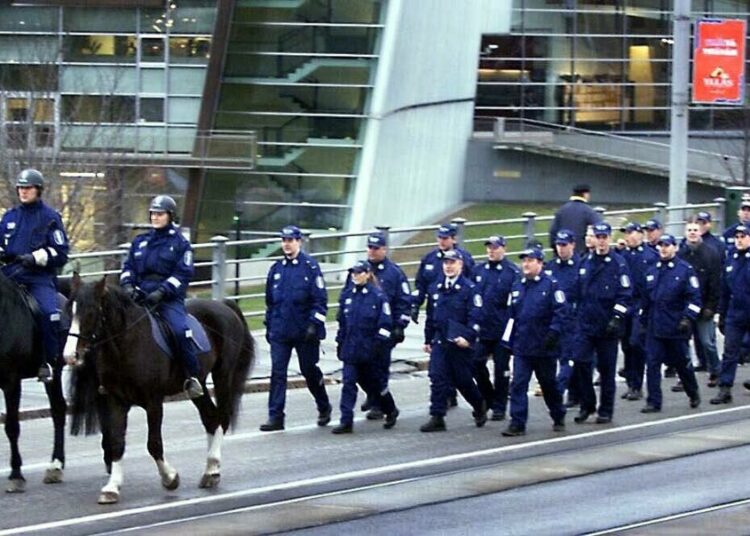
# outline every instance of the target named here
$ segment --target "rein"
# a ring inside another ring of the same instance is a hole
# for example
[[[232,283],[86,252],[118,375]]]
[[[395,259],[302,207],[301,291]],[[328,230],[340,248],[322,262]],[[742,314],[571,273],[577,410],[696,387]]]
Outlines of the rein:
[[[125,325],[123,329],[103,339],[99,340],[104,329],[104,324],[105,316],[101,305],[99,308],[99,313],[96,327],[93,333],[89,336],[85,336],[78,333],[69,332],[68,337],[74,337],[84,342],[89,343],[89,345],[86,349],[87,353],[100,346],[112,341],[126,332],[148,316],[149,311],[147,309],[131,323]]]

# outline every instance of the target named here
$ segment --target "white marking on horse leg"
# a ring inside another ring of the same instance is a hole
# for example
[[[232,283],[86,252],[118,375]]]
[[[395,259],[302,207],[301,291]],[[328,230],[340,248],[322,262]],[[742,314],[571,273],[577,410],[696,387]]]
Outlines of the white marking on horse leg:
[[[59,483],[63,481],[63,465],[61,461],[57,459],[53,459],[48,466],[45,472],[43,480],[45,484]]]
[[[101,490],[102,493],[114,493],[118,495],[124,479],[124,473],[123,471],[122,460],[112,462],[110,478],[105,486]]]
[[[63,356],[66,362],[70,364],[75,360],[78,341],[77,335],[80,335],[80,326],[78,316],[76,311],[77,309],[75,301],[72,306],[72,318],[71,325],[64,349]]]
[[[221,427],[218,427],[213,435],[208,435],[209,445],[205,474],[211,475],[220,473],[220,468],[222,453],[222,448],[224,433]]]
[[[170,491],[178,488],[179,484],[179,476],[176,469],[169,464],[165,459],[155,461],[161,478],[162,486]]]

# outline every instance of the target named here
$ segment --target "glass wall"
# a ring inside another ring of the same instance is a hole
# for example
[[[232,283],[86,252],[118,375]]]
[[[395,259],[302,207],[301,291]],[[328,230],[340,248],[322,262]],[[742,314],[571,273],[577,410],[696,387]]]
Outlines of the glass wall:
[[[499,117],[521,118],[582,127],[618,131],[640,130],[664,131],[669,129],[672,31],[672,0],[514,0],[511,34],[506,36],[484,36],[482,43],[475,115],[479,121]],[[747,2],[736,0],[693,0],[693,19],[704,17],[747,18],[750,10]],[[739,115],[741,111],[727,112],[726,107],[694,105],[691,109],[691,128],[704,129],[723,128],[724,117]]]

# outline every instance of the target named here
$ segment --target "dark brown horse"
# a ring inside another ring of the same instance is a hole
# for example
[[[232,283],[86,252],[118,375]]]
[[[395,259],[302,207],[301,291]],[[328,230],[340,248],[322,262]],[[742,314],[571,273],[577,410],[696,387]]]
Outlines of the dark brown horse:
[[[19,413],[22,379],[35,377],[42,362],[43,351],[39,329],[22,291],[18,285],[0,273],[0,387],[3,391],[6,405],[5,431],[10,443],[11,455],[11,471],[6,491],[10,493],[23,492],[25,488],[25,480],[22,473],[22,460],[17,442],[20,434]],[[61,380],[62,362],[53,370],[53,381],[45,386],[50,405],[54,428],[54,444],[51,462],[45,473],[44,483],[62,482],[64,462],[65,401],[62,393]]]
[[[102,504],[118,502],[123,476],[122,459],[124,452],[128,411],[134,405],[144,408],[147,414],[148,432],[147,448],[157,465],[162,484],[167,490],[179,487],[179,474],[164,458],[161,431],[164,397],[182,393],[184,373],[179,359],[170,359],[160,348],[152,336],[147,310],[133,302],[119,287],[107,286],[104,279],[96,283],[85,283],[74,275],[68,305],[71,316],[71,330],[64,356],[69,363],[78,362],[73,374],[73,412],[72,433],[94,433],[102,420],[103,445],[110,475],[109,481],[101,490],[98,501]],[[230,301],[189,300],[186,309],[204,326],[211,343],[211,351],[198,354],[203,373],[200,378],[205,394],[194,401],[209,439],[207,464],[199,486],[213,489],[220,481],[221,446],[224,433],[234,424],[247,377],[255,360],[255,346],[241,312],[235,303]],[[205,385],[207,373],[212,375],[216,405],[212,400]],[[106,411],[102,412],[98,400],[104,398]]]

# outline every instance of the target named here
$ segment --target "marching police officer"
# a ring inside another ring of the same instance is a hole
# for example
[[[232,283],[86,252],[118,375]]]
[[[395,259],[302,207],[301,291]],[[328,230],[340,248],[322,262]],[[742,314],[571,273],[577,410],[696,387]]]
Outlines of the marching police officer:
[[[0,244],[0,257],[6,264],[2,268],[3,274],[15,282],[26,287],[38,303],[42,314],[41,325],[44,360],[38,372],[38,380],[49,384],[53,379],[53,368],[58,364],[60,353],[60,311],[57,303],[56,280],[57,269],[65,265],[69,249],[68,241],[60,215],[43,202],[44,176],[36,169],[25,169],[17,176],[15,186],[20,204],[6,212],[0,221],[2,240]]]
[[[197,398],[203,395],[203,389],[198,379],[201,375],[201,368],[196,355],[196,347],[191,338],[191,332],[188,326],[185,305],[186,290],[194,272],[192,247],[188,239],[183,236],[175,222],[177,206],[173,198],[166,195],[159,195],[152,199],[149,208],[149,213],[152,230],[137,236],[132,243],[120,276],[120,286],[138,303],[142,303],[154,309],[171,328],[179,345],[182,360],[188,376],[184,388],[189,398]]]
[[[318,411],[317,425],[324,426],[330,422],[331,407],[325,387],[322,373],[317,364],[319,360],[320,340],[325,339],[325,325],[327,309],[327,296],[324,279],[317,262],[301,250],[302,234],[298,226],[290,225],[283,228],[280,234],[284,258],[275,262],[271,267],[267,276],[265,296],[266,304],[266,336],[270,345],[272,365],[268,421],[260,426],[261,431],[283,430],[288,366],[292,350],[296,350],[300,367],[308,388],[315,400]]]
[[[525,434],[528,411],[528,386],[532,372],[536,375],[553,422],[553,431],[563,431],[566,409],[562,402],[562,394],[556,386],[555,377],[560,337],[565,325],[567,304],[565,294],[554,279],[542,271],[544,256],[541,249],[532,248],[521,253],[523,278],[514,284],[511,296],[510,319],[502,340],[511,345],[514,357],[510,409],[511,422],[506,430],[501,433],[505,436],[519,436]]]
[[[486,423],[486,404],[473,379],[473,346],[480,329],[482,298],[468,278],[463,275],[463,260],[461,251],[453,249],[442,254],[442,271],[444,275],[439,282],[430,289],[425,326],[425,338],[424,351],[430,354],[429,373],[431,388],[430,420],[419,429],[423,432],[442,431],[446,429],[444,418],[446,412],[449,389],[454,385],[474,410],[473,415],[478,428]]]
[[[643,226],[646,236],[646,245],[652,249],[658,256],[657,244],[660,237],[663,233],[663,228],[661,222],[655,218],[647,220]]]
[[[750,335],[750,228],[744,225],[737,225],[733,239],[734,247],[731,251],[725,267],[719,306],[719,330],[724,336],[724,351],[719,376],[719,394],[710,400],[711,404],[723,404],[732,402],[731,388],[733,386],[739,359],[743,338]]]
[[[624,260],[619,254],[610,251],[611,227],[608,223],[603,222],[593,226],[595,238],[595,250],[582,261],[579,270],[577,316],[580,338],[574,370],[574,374],[581,388],[581,406],[579,414],[574,418],[576,423],[584,423],[596,410],[596,396],[594,391],[592,370],[596,353],[596,366],[600,374],[600,400],[596,422],[600,424],[611,422],[614,408],[617,345],[632,298],[632,292],[629,271]]]
[[[722,235],[722,238],[728,250],[728,254],[731,254],[731,247],[735,245],[735,239],[736,231],[739,226],[747,227],[750,226],[750,199],[744,197],[741,202],[740,207],[738,210],[738,221],[726,229]]]
[[[690,400],[690,408],[697,408],[700,404],[699,390],[688,352],[688,341],[693,331],[693,324],[701,310],[701,299],[698,279],[692,266],[676,257],[677,245],[675,238],[669,234],[663,234],[658,241],[660,260],[648,270],[646,277],[646,289],[642,297],[642,318],[646,326],[647,385],[648,389],[647,404],[640,412],[651,413],[662,411],[661,366],[666,363],[674,367]]]
[[[483,302],[479,336],[476,344],[475,361],[475,379],[488,407],[492,409],[492,421],[504,420],[508,396],[510,351],[500,340],[509,318],[508,300],[513,284],[520,278],[520,272],[517,266],[505,257],[506,239],[502,236],[490,236],[485,242],[488,261],[474,268],[473,278],[477,291],[482,297]],[[493,356],[494,368],[494,389],[486,364],[489,355]]]
[[[387,296],[375,284],[371,265],[369,261],[363,260],[355,263],[350,269],[352,284],[341,293],[338,317],[339,327],[336,338],[337,348],[337,356],[344,362],[340,406],[341,415],[340,424],[332,429],[333,434],[351,433],[353,428],[353,412],[357,395],[357,384],[361,385],[368,396],[386,415],[384,428],[389,429],[395,425],[399,413],[382,374],[382,354],[390,352],[392,321],[391,308]]]
[[[642,329],[638,314],[641,307],[641,301],[646,289],[646,272],[657,263],[659,256],[653,249],[643,244],[643,230],[638,222],[630,222],[621,229],[625,236],[626,247],[619,252],[628,265],[633,286],[633,299],[629,314],[625,318],[624,334],[621,342],[625,359],[624,374],[629,389],[621,398],[632,401],[641,399],[644,373],[646,363],[645,344],[645,334]]]
[[[577,337],[577,325],[575,315],[575,310],[578,299],[577,293],[578,287],[579,258],[575,253],[575,237],[573,232],[567,229],[562,229],[556,233],[555,241],[556,257],[548,262],[545,267],[545,274],[555,279],[560,289],[564,292],[568,305],[563,321],[563,328],[560,333],[559,371],[556,379],[557,387],[561,395],[568,391],[569,402],[579,401],[579,390],[573,381],[571,383],[572,373],[571,363],[574,359]]]

